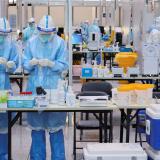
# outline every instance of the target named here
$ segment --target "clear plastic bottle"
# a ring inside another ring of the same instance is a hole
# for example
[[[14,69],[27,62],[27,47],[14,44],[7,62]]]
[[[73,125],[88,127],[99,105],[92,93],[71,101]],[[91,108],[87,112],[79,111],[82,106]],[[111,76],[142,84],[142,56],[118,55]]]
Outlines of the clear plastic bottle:
[[[58,91],[58,104],[60,105],[64,105],[65,103],[66,98],[66,94],[64,90],[64,87],[63,86],[59,88]]]
[[[103,78],[104,76],[104,70],[102,66],[99,66],[98,71],[98,78]]]
[[[60,79],[58,81],[57,89],[58,95],[57,93],[58,97],[57,95],[58,99],[58,104],[60,105],[64,105],[65,103],[66,98],[65,85],[65,81]]]
[[[68,90],[66,97],[66,102],[67,106],[74,107],[76,103],[76,97],[73,91],[71,85],[70,87],[69,85]]]
[[[105,78],[109,76],[110,71],[108,67],[106,66],[105,65],[104,72],[104,76]]]
[[[98,70],[96,61],[94,59],[93,64],[93,68],[92,66],[93,72],[93,77],[96,78],[98,77]]]

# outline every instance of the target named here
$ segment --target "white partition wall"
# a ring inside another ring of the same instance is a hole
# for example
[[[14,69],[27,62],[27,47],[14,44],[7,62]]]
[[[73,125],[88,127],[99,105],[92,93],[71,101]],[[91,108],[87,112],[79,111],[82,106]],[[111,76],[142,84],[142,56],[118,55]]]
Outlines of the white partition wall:
[[[144,40],[146,31],[152,23],[154,18],[154,10],[150,10],[147,5],[145,0],[140,0],[142,1],[137,0],[134,0],[133,15],[133,23],[134,39],[134,46],[136,50],[140,52],[141,50],[141,42]]]
[[[8,17],[8,0],[0,0],[0,17]]]

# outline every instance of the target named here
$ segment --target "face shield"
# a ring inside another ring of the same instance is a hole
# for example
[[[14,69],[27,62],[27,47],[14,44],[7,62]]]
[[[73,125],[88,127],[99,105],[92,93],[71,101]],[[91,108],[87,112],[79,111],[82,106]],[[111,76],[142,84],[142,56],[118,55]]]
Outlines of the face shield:
[[[52,40],[53,39],[54,33],[52,32],[40,32],[39,35],[41,42],[46,43]]]
[[[29,27],[32,29],[35,29],[35,23],[33,22],[31,23],[29,23]]]

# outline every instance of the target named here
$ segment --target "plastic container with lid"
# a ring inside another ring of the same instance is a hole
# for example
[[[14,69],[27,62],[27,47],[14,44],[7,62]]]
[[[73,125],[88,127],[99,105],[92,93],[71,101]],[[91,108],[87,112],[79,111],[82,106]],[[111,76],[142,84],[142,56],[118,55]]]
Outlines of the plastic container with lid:
[[[146,84],[137,84],[136,86],[136,90],[135,91],[137,95],[137,104],[146,105],[146,104],[150,104],[152,101],[152,96],[154,85]]]
[[[129,104],[129,99],[131,92],[129,91],[131,91],[128,85],[123,85],[117,88],[118,94],[117,104],[120,106],[126,107],[125,106],[127,107]]]
[[[148,103],[152,102],[153,98],[153,88],[156,87],[152,84],[145,84],[147,88],[147,99]]]
[[[129,102],[129,104],[133,105],[133,104],[137,103],[137,96],[135,91],[136,85],[135,83],[131,84],[128,84],[128,86],[130,89]]]
[[[147,98],[146,94],[147,90],[146,86],[145,86],[142,84],[137,84],[135,90],[137,97],[137,104],[146,105],[147,103]]]
[[[137,104],[142,105],[151,104],[152,102],[152,97],[154,85],[146,84],[132,83],[134,84],[128,84],[119,86],[117,89],[118,90],[114,90],[112,91],[113,97],[113,99],[118,99],[116,100],[118,105],[130,105]]]

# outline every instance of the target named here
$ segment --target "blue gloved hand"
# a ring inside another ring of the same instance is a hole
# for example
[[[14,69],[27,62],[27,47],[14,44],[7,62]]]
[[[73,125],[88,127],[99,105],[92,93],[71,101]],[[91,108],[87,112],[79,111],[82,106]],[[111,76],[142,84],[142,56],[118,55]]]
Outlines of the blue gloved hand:
[[[39,60],[35,58],[33,58],[33,59],[29,61],[29,65],[31,66],[35,66],[39,64]]]
[[[7,67],[10,69],[14,68],[16,66],[15,62],[11,61],[8,61],[7,63]]]
[[[5,58],[1,57],[0,58],[0,64],[5,65],[7,64],[7,60]]]

